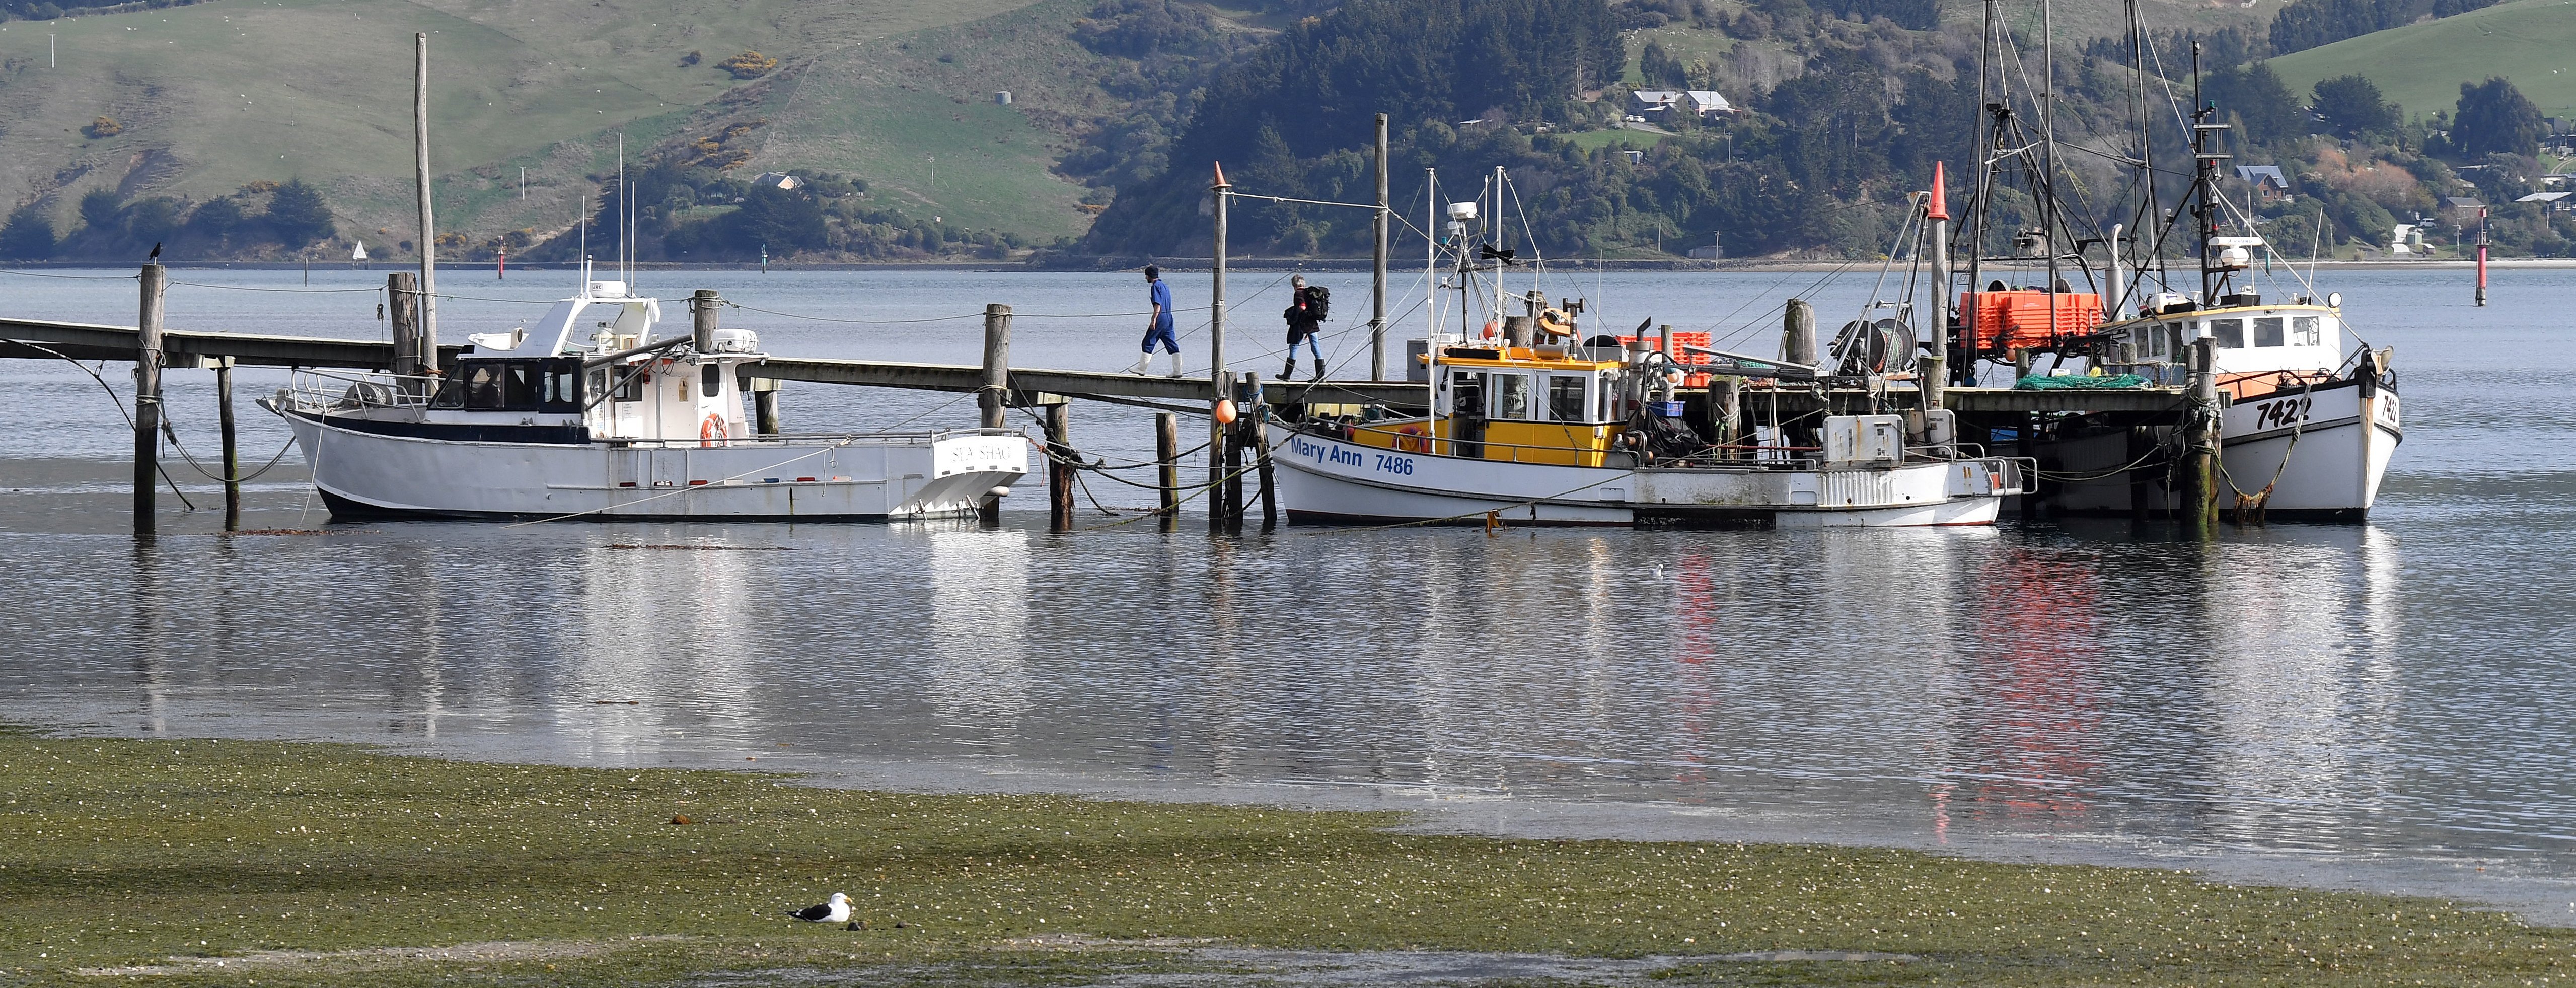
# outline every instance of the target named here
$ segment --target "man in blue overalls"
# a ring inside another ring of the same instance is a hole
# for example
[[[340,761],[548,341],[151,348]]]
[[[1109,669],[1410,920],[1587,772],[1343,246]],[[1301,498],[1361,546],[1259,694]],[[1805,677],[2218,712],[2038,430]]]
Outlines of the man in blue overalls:
[[[1168,284],[1160,280],[1158,266],[1147,266],[1143,271],[1149,287],[1150,318],[1142,343],[1142,355],[1129,372],[1139,374],[1147,373],[1149,362],[1158,341],[1164,345],[1171,358],[1170,377],[1183,376],[1183,360],[1176,338],[1172,296]]]

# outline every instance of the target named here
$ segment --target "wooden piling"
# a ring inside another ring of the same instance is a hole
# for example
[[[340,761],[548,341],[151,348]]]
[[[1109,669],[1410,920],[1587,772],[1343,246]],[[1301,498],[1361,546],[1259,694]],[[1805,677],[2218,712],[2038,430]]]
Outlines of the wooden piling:
[[[712,353],[714,348],[713,336],[718,326],[721,301],[716,290],[701,289],[694,292],[691,302],[693,336],[692,345],[698,354]]]
[[[157,263],[143,265],[139,274],[140,300],[135,377],[133,526],[137,535],[152,535],[156,530],[155,500],[158,482],[158,449],[161,420],[161,380],[166,269]]]
[[[978,393],[981,427],[989,429],[1004,428],[1009,394],[1009,351],[1012,307],[1006,304],[995,303],[986,305],[981,387]],[[980,501],[979,516],[985,525],[998,525],[1000,520],[1000,497],[987,493]]]
[[[1741,445],[1742,425],[1741,399],[1743,379],[1729,376],[1712,377],[1710,396],[1712,402],[1711,417],[1717,428],[1716,443],[1721,446]],[[1721,458],[1736,459],[1744,458],[1740,450],[1727,449],[1722,451]]]
[[[1813,305],[1805,299],[1793,298],[1788,301],[1784,317],[1781,359],[1789,363],[1804,365],[1817,364],[1817,341]]]
[[[1178,423],[1176,413],[1165,412],[1156,414],[1158,481],[1162,530],[1168,533],[1176,529],[1179,506]]]
[[[1264,529],[1275,527],[1278,522],[1278,509],[1273,464],[1266,438],[1266,428],[1272,409],[1265,403],[1260,405],[1248,431],[1248,437],[1255,455],[1257,478],[1260,485],[1260,500]]]
[[[783,431],[780,416],[779,398],[783,383],[775,378],[750,378],[747,387],[753,393],[756,431],[763,435],[778,435]]]
[[[1070,463],[1077,455],[1069,440],[1069,401],[1058,397],[1045,406],[1045,432],[1049,453],[1049,485],[1050,529],[1056,532],[1069,531],[1074,526],[1075,506],[1076,470]]]
[[[417,276],[410,272],[389,273],[387,284],[387,303],[393,352],[392,371],[395,375],[408,377],[421,374],[420,341],[417,318],[419,297]]]
[[[1248,372],[1235,381],[1232,389],[1237,413],[1235,422],[1224,426],[1223,493],[1225,531],[1239,533],[1244,518],[1246,502],[1242,475],[1245,444],[1244,436],[1251,419],[1248,409],[1251,404],[1243,399],[1247,392],[1257,393],[1258,383],[1257,374]]]
[[[432,206],[432,174],[429,153],[429,69],[427,32],[416,33],[416,61],[414,109],[417,201],[420,231],[420,272],[417,328],[419,335],[416,347],[422,373],[433,375],[440,373],[437,340],[435,285],[437,238]]]
[[[241,509],[240,474],[232,386],[232,370],[237,359],[231,356],[213,357],[217,395],[221,461],[223,477],[226,532],[239,529]]]
[[[2207,538],[2213,535],[2217,511],[2216,464],[2220,441],[2220,416],[2214,369],[2214,339],[2202,338],[2190,342],[2190,400],[2183,427],[2187,433],[2180,512],[2187,538]]]
[[[1225,337],[1228,215],[1230,202],[1230,185],[1217,167],[1211,189],[1213,205],[1212,246],[1212,277],[1209,355],[1211,404],[1209,462],[1210,523],[1212,532],[1225,532],[1228,520],[1219,490],[1226,484],[1227,454],[1232,452],[1231,429],[1212,413],[1228,399],[1230,377],[1225,368]]]

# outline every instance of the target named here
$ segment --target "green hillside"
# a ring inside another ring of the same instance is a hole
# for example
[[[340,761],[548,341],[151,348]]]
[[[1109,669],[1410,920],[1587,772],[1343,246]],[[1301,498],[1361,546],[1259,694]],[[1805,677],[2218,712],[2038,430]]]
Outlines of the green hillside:
[[[2576,0],[2510,0],[2489,8],[2357,37],[2271,60],[2270,66],[2302,98],[2319,79],[2357,73],[2369,78],[2411,115],[2451,109],[2458,99],[2460,83],[2500,75],[2509,79],[2547,115],[2576,116]]]
[[[626,132],[631,154],[684,128],[721,99],[734,112],[821,116],[874,137],[864,144],[794,143],[758,150],[746,168],[818,167],[859,171],[891,159],[884,146],[922,139],[927,146],[971,140],[1039,143],[1022,114],[989,104],[988,79],[958,79],[960,93],[926,93],[916,80],[910,101],[848,88],[831,66],[856,63],[920,33],[1028,7],[1028,0],[838,0],[826,4],[785,0],[607,0],[581,5],[538,0],[219,0],[184,7],[0,25],[0,184],[12,206],[42,197],[63,229],[76,224],[72,204],[89,189],[204,199],[254,181],[301,177],[325,190],[348,232],[367,238],[378,227],[400,240],[409,228],[412,33],[431,31],[434,136],[444,227],[482,234],[524,227],[554,230],[576,218],[576,199],[598,187],[587,176],[612,171],[616,130]],[[894,180],[932,213],[957,196],[957,215],[998,223],[1026,207],[964,198],[992,177],[1016,196],[1061,200],[1051,232],[1067,232],[1078,187],[1048,179],[1036,156],[949,153],[940,163],[943,184]],[[736,80],[715,63],[752,48],[781,60],[779,72],[753,83]],[[968,83],[988,101],[969,121],[950,118]],[[92,139],[82,129],[102,115],[117,120],[122,132]],[[800,70],[819,65],[811,92],[800,88]],[[48,67],[47,33],[56,35],[58,67]],[[518,168],[528,167],[527,199],[517,198]]]

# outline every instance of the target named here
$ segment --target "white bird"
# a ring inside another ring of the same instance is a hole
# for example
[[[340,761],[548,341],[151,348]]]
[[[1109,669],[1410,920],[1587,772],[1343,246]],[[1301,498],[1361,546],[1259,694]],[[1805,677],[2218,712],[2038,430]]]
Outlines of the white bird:
[[[840,923],[849,921],[851,910],[846,894],[836,892],[831,895],[827,903],[810,906],[800,910],[791,911],[786,914],[802,921]]]

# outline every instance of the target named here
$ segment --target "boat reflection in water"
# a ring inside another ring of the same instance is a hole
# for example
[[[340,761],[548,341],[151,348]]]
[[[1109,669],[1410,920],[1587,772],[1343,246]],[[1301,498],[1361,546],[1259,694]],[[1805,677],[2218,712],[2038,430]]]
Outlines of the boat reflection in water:
[[[654,528],[613,530],[614,542],[581,551],[579,638],[565,643],[573,656],[553,697],[553,716],[564,726],[569,758],[615,764],[639,764],[681,753],[703,753],[713,746],[729,756],[758,747],[754,739],[766,732],[757,685],[775,653],[753,651],[761,637],[753,628],[754,557],[770,554],[740,541]]]

